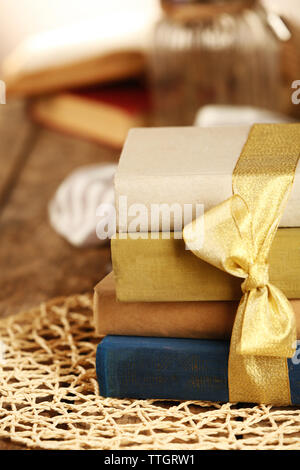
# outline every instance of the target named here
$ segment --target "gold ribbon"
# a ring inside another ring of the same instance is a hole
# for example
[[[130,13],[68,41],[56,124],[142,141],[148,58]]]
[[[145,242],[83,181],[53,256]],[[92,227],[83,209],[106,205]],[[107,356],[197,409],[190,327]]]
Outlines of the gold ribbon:
[[[292,186],[300,152],[300,124],[260,124],[252,127],[233,174],[233,196],[229,199],[204,214],[204,239],[203,245],[200,230],[203,226],[203,220],[199,218],[184,228],[184,240],[195,255],[213,265],[233,275],[245,279],[241,286],[243,295],[238,308],[232,333],[229,360],[229,397],[232,402],[272,403],[282,405],[290,404],[290,395],[287,359],[295,353],[296,335],[294,313],[289,302],[283,293],[269,282],[268,255],[283,211]]]

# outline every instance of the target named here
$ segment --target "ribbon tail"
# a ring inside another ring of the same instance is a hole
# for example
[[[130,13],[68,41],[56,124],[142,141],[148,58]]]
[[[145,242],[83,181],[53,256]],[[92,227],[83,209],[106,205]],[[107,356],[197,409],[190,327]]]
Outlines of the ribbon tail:
[[[290,303],[282,292],[271,284],[269,284],[263,288],[254,289],[244,295],[241,300],[239,308],[242,317],[240,334],[240,338],[237,345],[237,353],[244,355],[279,357],[289,358],[293,356],[295,352],[296,338],[296,326],[294,313]]]
[[[267,261],[278,224],[292,186],[299,158],[300,140],[300,125],[254,125],[235,167],[232,180],[233,196],[204,214],[204,218],[195,221],[184,229],[184,237],[186,244],[197,257],[234,276],[245,279],[241,287],[244,294],[238,309],[232,334],[229,361],[229,391],[230,401],[265,403],[287,405],[291,403],[287,358],[293,356],[296,339],[295,319],[291,306],[283,293],[269,282]],[[199,231],[204,225],[204,240]]]
[[[232,333],[230,349],[228,369],[229,397],[230,402],[262,403],[283,406],[290,405],[291,401],[290,388],[287,359],[283,357],[259,356],[242,355],[238,353],[238,346],[240,342],[243,322],[244,306],[242,302],[238,309]]]

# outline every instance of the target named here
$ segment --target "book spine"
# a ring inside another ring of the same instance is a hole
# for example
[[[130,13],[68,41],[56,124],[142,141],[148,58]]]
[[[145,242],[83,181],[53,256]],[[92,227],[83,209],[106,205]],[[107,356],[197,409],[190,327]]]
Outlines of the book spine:
[[[229,341],[168,338],[155,338],[120,336],[107,336],[98,346],[96,357],[97,376],[101,395],[105,397],[120,398],[190,400],[225,402],[229,401],[228,382],[228,367]],[[299,342],[295,356],[288,360],[288,364],[291,398],[291,403],[295,405],[300,404],[300,347]]]
[[[157,338],[114,336],[107,336],[98,346],[96,360],[97,375],[101,395],[105,397],[149,399],[182,399],[226,402],[229,398],[228,391],[227,365],[229,350],[229,343],[225,341],[219,341],[167,338]]]
[[[191,251],[185,249],[185,242],[181,239],[176,239],[172,232],[169,239],[164,239],[162,234],[153,234],[141,234],[141,238],[133,239],[129,237],[122,239],[118,233],[111,241],[112,261],[116,285],[116,291],[117,299],[122,302],[145,302],[202,301],[239,301],[241,297],[241,278],[233,276],[196,257]],[[296,228],[282,228],[277,231],[270,254],[270,281],[282,291],[288,299],[300,299],[300,259],[299,255],[300,227]],[[283,266],[282,261],[283,257],[288,260]],[[157,235],[158,239],[150,238]]]

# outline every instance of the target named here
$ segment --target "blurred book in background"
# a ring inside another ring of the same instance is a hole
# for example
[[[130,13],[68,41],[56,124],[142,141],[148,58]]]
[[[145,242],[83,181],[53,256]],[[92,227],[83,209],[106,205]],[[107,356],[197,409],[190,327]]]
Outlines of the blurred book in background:
[[[122,147],[128,131],[131,127],[145,126],[149,123],[151,112],[150,100],[145,78],[147,66],[146,52],[148,48],[152,27],[157,17],[157,7],[153,3],[153,9],[147,16],[141,11],[123,10],[102,16],[96,20],[88,21],[35,35],[24,41],[5,59],[2,67],[3,77],[6,83],[8,98],[30,98],[30,116],[40,123],[54,129],[72,134],[78,137],[96,140],[118,148]]]
[[[95,20],[87,21],[70,26],[40,33],[28,38],[9,54],[3,62],[2,67],[2,79],[7,83],[7,96],[20,97],[38,95],[42,93],[50,93],[58,90],[67,89],[125,79],[143,74],[145,70],[145,52],[148,46],[153,24],[157,18],[155,11],[147,17],[140,12],[124,11],[119,13],[103,15]]]
[[[117,148],[121,148],[128,132],[131,127],[143,127],[149,124],[151,113],[151,101],[147,87],[143,81],[132,80],[112,84],[61,92],[53,95],[37,98],[33,101],[30,107],[30,113],[33,119],[37,122],[57,130],[110,145]]]

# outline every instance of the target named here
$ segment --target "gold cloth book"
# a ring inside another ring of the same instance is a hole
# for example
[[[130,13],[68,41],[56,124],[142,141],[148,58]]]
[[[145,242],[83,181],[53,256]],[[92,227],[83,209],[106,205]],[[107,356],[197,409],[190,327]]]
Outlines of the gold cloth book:
[[[230,301],[176,302],[117,302],[116,297],[116,291],[113,273],[111,273],[95,286],[94,303],[94,316],[96,327],[96,331],[99,336],[114,335],[190,338],[215,339],[226,339],[230,338],[238,302]],[[300,300],[296,299],[291,301],[295,314],[297,329],[297,337],[300,338]]]
[[[122,239],[118,233],[111,241],[113,268],[115,276],[117,296],[118,300],[131,302],[140,301],[195,301],[228,300],[241,300],[241,284],[243,280],[220,270],[196,257],[192,252],[185,249],[185,242],[181,239],[175,239],[171,232],[171,239],[163,239],[162,234],[158,234],[159,239],[150,239],[150,233],[146,239],[141,238],[133,239],[129,237]],[[285,293],[290,300],[300,298],[300,228],[282,228],[277,231],[270,253],[270,281]]]

